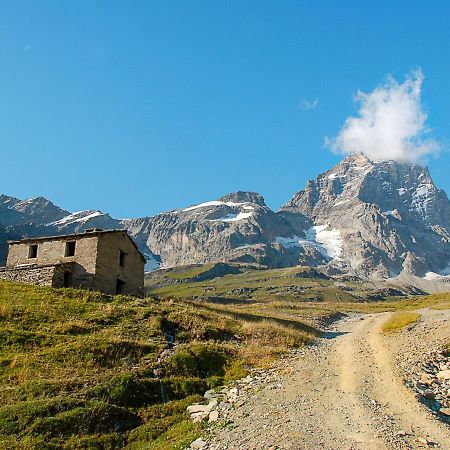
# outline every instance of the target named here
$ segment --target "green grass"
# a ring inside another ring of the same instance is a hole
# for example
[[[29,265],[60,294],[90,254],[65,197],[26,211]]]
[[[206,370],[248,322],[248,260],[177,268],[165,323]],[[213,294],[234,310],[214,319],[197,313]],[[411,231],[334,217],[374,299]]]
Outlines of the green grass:
[[[0,281],[0,448],[23,449],[163,449],[182,448],[199,435],[201,428],[192,424],[186,414],[186,406],[199,399],[206,389],[243,377],[251,367],[267,367],[286,350],[310,343],[318,334],[323,322],[339,312],[411,311],[426,307],[441,309],[450,307],[450,294],[367,301],[372,288],[362,283],[306,278],[301,274],[308,268],[263,270],[247,269],[238,274],[219,277],[203,282],[192,282],[192,278],[207,270],[208,266],[173,270],[180,282],[164,285],[164,273],[158,275],[158,282],[146,281],[150,297],[142,299],[69,289],[44,288]],[[174,334],[177,344],[175,352],[160,366],[162,380],[154,378],[157,357],[165,347],[167,330]],[[162,403],[161,385],[169,397],[170,402]]]
[[[311,272],[310,266],[265,270],[240,267],[241,274],[231,274],[205,281],[193,281],[193,274],[199,274],[210,268],[211,264],[207,266],[179,268],[156,272],[145,281],[146,290],[149,294],[163,298],[186,298],[193,299],[212,298],[238,300],[248,303],[256,302],[273,301],[287,302],[291,301],[314,302],[353,303],[366,301],[369,295],[373,294],[375,288],[368,283],[358,282],[337,282],[332,279],[325,279],[304,277],[303,274]],[[173,283],[175,277],[181,282]]]
[[[385,333],[391,333],[399,330],[417,322],[421,316],[419,313],[407,311],[399,311],[393,313],[385,322],[382,327],[382,331]]]
[[[192,425],[186,413],[186,406],[195,401],[208,389],[245,375],[250,367],[267,365],[288,348],[303,345],[313,339],[317,331],[297,318],[281,323],[271,316],[245,317],[182,299],[139,299],[121,296],[114,297],[95,292],[46,288],[0,281],[0,448],[46,449],[73,448],[150,448],[161,449],[182,448],[199,434],[199,428]],[[178,345],[173,355],[161,365],[162,380],[154,378],[157,357],[166,345],[165,334],[168,330],[175,335]],[[161,383],[170,401],[162,404]]]
[[[174,269],[167,273],[167,277],[172,279],[185,280],[195,277],[212,268],[214,264],[207,264],[187,269],[179,268],[181,269]]]

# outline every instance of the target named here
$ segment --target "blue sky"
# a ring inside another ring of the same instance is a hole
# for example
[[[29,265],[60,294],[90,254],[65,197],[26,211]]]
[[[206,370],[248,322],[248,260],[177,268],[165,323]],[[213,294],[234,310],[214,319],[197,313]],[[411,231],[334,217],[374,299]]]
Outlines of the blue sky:
[[[353,98],[358,89],[369,93],[390,74],[401,82],[410,71],[420,66],[424,75],[422,98],[432,136],[443,144],[440,158],[431,158],[428,166],[438,186],[450,193],[449,165],[450,93],[448,87],[450,68],[450,8],[446,1],[249,1],[75,1],[13,1],[0,2],[0,120],[1,192],[23,198],[44,195],[67,210],[100,209],[116,217],[138,217],[209,200],[236,190],[259,191],[272,208],[277,208],[310,180],[342,158],[324,147],[325,136],[336,137],[345,119],[358,111]]]

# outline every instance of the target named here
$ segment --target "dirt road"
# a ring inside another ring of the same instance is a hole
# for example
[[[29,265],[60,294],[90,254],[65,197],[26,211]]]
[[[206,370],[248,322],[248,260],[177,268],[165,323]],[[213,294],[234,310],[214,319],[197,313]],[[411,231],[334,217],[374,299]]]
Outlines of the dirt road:
[[[234,414],[235,428],[216,431],[209,448],[214,449],[359,449],[363,450],[380,449],[436,448],[450,449],[450,428],[437,420],[425,407],[418,402],[414,395],[403,383],[393,361],[406,352],[416,352],[418,357],[431,346],[450,341],[450,311],[423,311],[420,324],[412,330],[386,337],[380,333],[380,327],[389,313],[370,315],[356,315],[340,321],[317,346],[311,347],[291,364],[291,369],[284,374],[279,385],[265,387],[246,401]],[[411,341],[416,343],[411,349]]]

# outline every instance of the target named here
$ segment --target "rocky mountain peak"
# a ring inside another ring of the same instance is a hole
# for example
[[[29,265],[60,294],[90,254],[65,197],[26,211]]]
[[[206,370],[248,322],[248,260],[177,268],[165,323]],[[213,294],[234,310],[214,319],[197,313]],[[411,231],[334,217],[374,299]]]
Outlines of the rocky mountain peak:
[[[450,261],[450,203],[445,193],[436,187],[426,167],[386,160],[380,161],[372,161],[363,155],[350,155],[330,170],[321,174],[314,180],[309,181],[304,189],[296,194],[291,200],[282,207],[281,212],[288,219],[296,214],[301,214],[311,220],[317,226],[326,226],[340,235],[343,243],[341,260],[358,273],[368,276],[376,275],[383,278],[398,274],[404,270],[423,276],[432,266],[432,271],[440,273]]]
[[[265,207],[266,205],[263,196],[256,192],[236,191],[238,192],[231,193],[219,198],[219,201],[225,202],[242,203],[247,203],[245,202],[256,204],[260,206]]]
[[[8,204],[12,205],[20,201],[20,200],[14,197],[9,196],[4,194],[0,194],[0,205],[3,206]]]
[[[344,159],[337,164],[337,166],[364,166],[368,164],[373,164],[373,160],[372,162],[365,154],[361,153],[356,153],[348,155],[344,158]]]
[[[50,201],[44,197],[40,197],[24,200],[20,200],[16,198],[4,195],[0,195],[0,222],[4,225],[9,225],[25,223],[31,223],[39,225],[54,221],[60,219],[69,213],[55,205]]]

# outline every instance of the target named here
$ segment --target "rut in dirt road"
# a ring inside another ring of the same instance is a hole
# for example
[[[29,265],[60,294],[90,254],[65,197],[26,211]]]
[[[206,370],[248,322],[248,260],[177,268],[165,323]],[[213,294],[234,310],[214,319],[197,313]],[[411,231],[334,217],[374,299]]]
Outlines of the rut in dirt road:
[[[393,361],[396,353],[409,350],[401,347],[401,338],[384,337],[378,329],[390,313],[372,315],[356,315],[338,322],[333,330],[318,345],[309,348],[291,364],[293,370],[284,375],[280,386],[267,386],[251,397],[235,414],[235,427],[231,430],[218,430],[209,444],[209,449],[266,449],[271,447],[279,449],[350,449],[354,450],[428,448],[450,449],[450,429],[434,417],[403,384],[400,376],[396,373]],[[421,321],[423,325],[417,337],[425,347],[424,338],[439,337],[439,342],[450,341],[449,311],[424,311]]]

